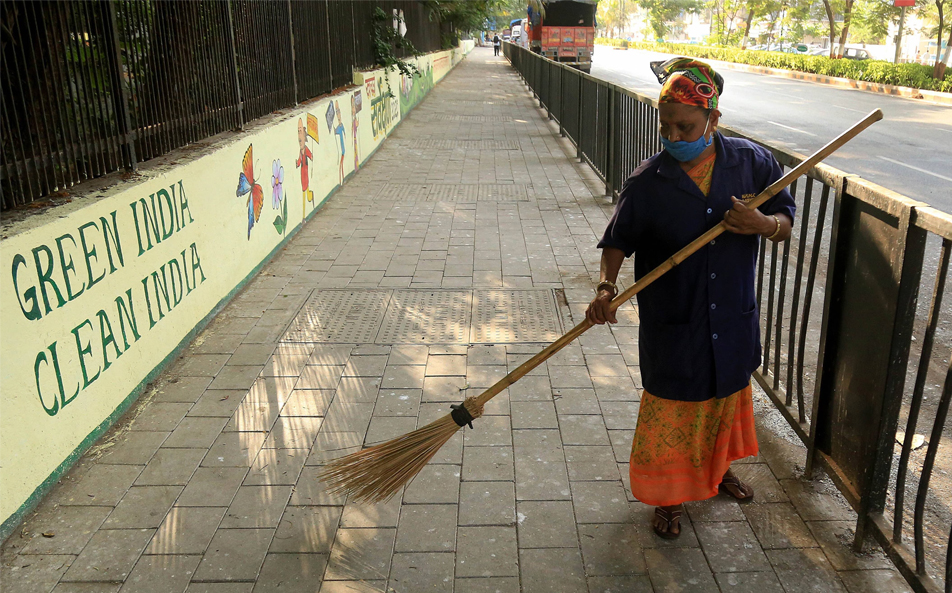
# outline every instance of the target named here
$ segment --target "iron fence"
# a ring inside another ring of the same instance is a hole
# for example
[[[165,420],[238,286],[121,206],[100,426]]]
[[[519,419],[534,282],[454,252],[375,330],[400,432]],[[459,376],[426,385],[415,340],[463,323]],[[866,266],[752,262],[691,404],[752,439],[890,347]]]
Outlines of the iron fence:
[[[422,1],[278,0],[270,3],[253,0],[196,0],[188,3],[169,0],[8,0],[0,4],[0,141],[0,206],[4,211],[54,194],[80,182],[117,171],[135,169],[138,163],[222,132],[241,128],[246,122],[311,99],[351,83],[353,69],[371,67],[374,62],[372,23],[377,8],[387,15],[402,11],[408,37],[420,53],[441,48],[441,26]]]
[[[952,593],[950,477],[952,473],[948,413],[952,391],[952,315],[943,309],[952,243],[952,217],[855,176],[820,164],[789,187],[799,206],[794,235],[779,245],[762,240],[757,272],[757,297],[763,336],[763,362],[754,377],[806,447],[806,474],[819,462],[858,514],[853,546],[859,550],[870,536],[875,537],[917,593]],[[657,101],[506,43],[503,51],[560,131],[575,144],[579,159],[588,162],[604,183],[608,196],[617,197],[631,170],[660,150]],[[805,157],[748,137],[771,151],[785,170],[797,166]],[[718,126],[725,135],[747,137],[739,131]],[[917,429],[927,434],[924,449],[915,437]]]

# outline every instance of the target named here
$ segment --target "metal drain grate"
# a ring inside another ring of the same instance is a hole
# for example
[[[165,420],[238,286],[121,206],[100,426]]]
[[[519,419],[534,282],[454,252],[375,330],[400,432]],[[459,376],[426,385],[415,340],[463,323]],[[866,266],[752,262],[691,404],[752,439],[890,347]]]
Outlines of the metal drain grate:
[[[318,290],[310,297],[281,340],[285,342],[307,342],[405,344],[530,343],[552,342],[560,336],[562,327],[553,291],[536,289],[472,291],[450,290]]]
[[[476,291],[474,299],[474,315],[472,331],[470,339],[470,343],[497,343],[550,342],[556,340],[562,332],[553,292],[549,290],[495,290],[493,291]]]
[[[465,291],[419,291],[408,290],[394,292],[377,339],[378,343],[390,344],[399,343],[432,343],[436,344],[457,343],[466,343],[470,333],[472,302],[472,293]]]
[[[391,296],[389,291],[357,291],[321,290],[315,292],[292,323],[282,341],[297,342],[319,342],[364,343],[373,342],[383,320],[385,312]]]
[[[509,141],[487,140],[417,140],[406,143],[407,148],[416,149],[425,149],[448,150],[460,149],[469,150],[519,150],[519,146],[517,142]]]
[[[455,121],[480,123],[503,122],[510,122],[514,120],[509,116],[492,116],[462,115],[439,114],[435,119],[442,121]]]
[[[468,202],[487,201],[528,201],[528,186],[521,184],[434,184],[390,184],[385,187],[377,194],[376,199],[381,200],[412,201]]]

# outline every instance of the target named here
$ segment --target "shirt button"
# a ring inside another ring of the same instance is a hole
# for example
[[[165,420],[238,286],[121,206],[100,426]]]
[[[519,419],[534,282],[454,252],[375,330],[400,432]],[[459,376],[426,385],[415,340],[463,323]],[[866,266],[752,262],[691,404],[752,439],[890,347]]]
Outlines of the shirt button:
[[[716,304],[713,304],[713,302],[710,306],[711,310],[715,310],[716,308]]]
[[[710,208],[708,208],[707,211],[708,214],[711,214],[712,213],[712,209]]]
[[[712,334],[714,335],[712,336],[714,340],[717,340],[718,338],[718,334],[714,333],[716,334]]]
[[[710,275],[711,279],[715,279],[716,277],[716,273],[713,273]]]

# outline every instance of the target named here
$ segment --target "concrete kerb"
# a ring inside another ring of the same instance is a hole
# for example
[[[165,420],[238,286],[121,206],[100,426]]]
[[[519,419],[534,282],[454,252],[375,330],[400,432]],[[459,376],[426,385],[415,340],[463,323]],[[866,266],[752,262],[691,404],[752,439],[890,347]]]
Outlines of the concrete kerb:
[[[900,86],[874,83],[811,73],[713,60],[707,60],[721,69],[726,69],[806,81],[873,93],[898,96],[910,99],[922,100],[939,105],[952,106],[952,93],[946,93]]]

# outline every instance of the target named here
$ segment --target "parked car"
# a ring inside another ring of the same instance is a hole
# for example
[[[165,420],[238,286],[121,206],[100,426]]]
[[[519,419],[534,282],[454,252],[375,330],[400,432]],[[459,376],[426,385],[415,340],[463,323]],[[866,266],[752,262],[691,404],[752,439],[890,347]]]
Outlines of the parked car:
[[[866,60],[873,59],[871,55],[867,50],[860,48],[845,48],[843,57],[847,59],[858,60]]]

